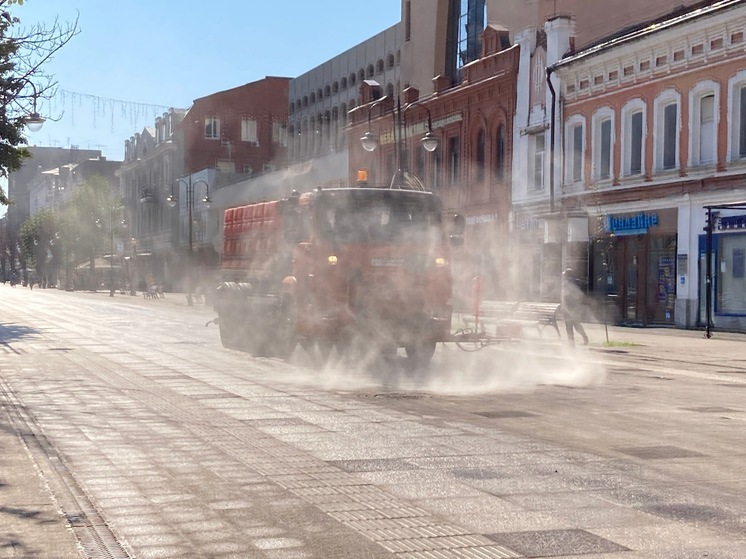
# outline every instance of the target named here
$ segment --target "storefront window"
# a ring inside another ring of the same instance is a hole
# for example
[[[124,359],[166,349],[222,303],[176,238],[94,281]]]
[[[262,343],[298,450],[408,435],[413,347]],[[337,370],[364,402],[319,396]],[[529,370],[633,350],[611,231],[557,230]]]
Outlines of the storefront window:
[[[718,255],[719,260],[716,264],[718,279],[717,285],[718,291],[718,312],[726,314],[746,314],[746,278],[744,272],[744,258],[746,254],[746,235],[740,234],[722,235],[719,240]]]

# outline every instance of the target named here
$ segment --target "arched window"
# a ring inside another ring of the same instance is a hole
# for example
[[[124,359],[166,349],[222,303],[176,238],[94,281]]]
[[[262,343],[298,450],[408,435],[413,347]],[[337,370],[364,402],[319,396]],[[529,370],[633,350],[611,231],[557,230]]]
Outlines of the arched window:
[[[367,70],[367,76],[368,78],[372,78],[374,76],[375,70],[375,69],[373,64],[369,64]]]
[[[376,72],[380,74],[381,73],[383,73],[384,69],[384,63],[383,59],[379,59],[376,64]]]
[[[475,154],[475,177],[477,182],[483,182],[485,177],[486,146],[486,135],[484,129],[480,129],[476,137]]]
[[[329,97],[331,94],[331,89],[329,85],[326,85],[324,89],[324,97]]]
[[[321,88],[318,88],[317,91],[316,95],[318,100],[321,100],[323,97],[323,93]]]
[[[343,127],[347,125],[348,108],[346,103],[343,103],[340,107],[340,125]]]
[[[311,104],[315,103],[316,99],[316,94],[313,92],[311,92],[309,101],[310,101]]]
[[[386,94],[389,98],[393,98],[394,92],[394,88],[393,83],[389,82],[386,87]]]
[[[340,85],[341,89],[346,89],[348,85],[347,79],[348,78],[345,77],[341,78]]]
[[[351,86],[355,86],[357,81],[357,76],[355,73],[351,73],[349,77],[349,85]]]
[[[338,81],[334,81],[332,87],[332,91],[334,94],[338,93],[339,89],[339,83]]]
[[[497,128],[495,140],[495,178],[499,181],[504,180],[505,170],[505,124],[500,123]]]
[[[309,101],[308,96],[304,96],[302,101],[303,107],[307,107]]]
[[[365,70],[361,68],[358,72],[358,81],[362,82],[363,81],[365,80]]]
[[[390,69],[394,67],[395,65],[395,58],[393,54],[389,53],[387,56],[387,67]]]

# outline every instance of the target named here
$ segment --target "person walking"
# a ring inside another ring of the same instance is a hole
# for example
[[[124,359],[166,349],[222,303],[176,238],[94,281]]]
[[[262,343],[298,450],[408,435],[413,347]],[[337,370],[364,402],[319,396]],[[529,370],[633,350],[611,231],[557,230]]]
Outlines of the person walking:
[[[562,274],[562,286],[561,305],[567,333],[568,341],[571,346],[575,345],[574,331],[576,330],[582,337],[584,345],[588,345],[589,339],[581,322],[581,318],[583,294],[578,284],[572,268],[567,268]]]

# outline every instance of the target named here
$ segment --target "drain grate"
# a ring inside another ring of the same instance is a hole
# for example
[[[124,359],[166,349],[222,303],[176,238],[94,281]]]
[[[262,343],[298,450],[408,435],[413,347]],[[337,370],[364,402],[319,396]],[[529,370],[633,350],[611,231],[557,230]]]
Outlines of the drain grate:
[[[414,470],[418,467],[403,460],[393,459],[362,459],[360,460],[347,460],[329,461],[328,463],[341,469],[348,472],[364,472],[387,471]]]
[[[687,411],[691,411],[701,413],[738,413],[741,411],[733,409],[724,407],[713,406],[711,407],[705,407],[685,408],[681,408]]]
[[[455,477],[473,480],[483,480],[496,479],[501,477],[499,473],[493,470],[485,469],[455,469],[450,471]]]
[[[515,418],[532,417],[537,415],[537,414],[520,410],[501,410],[499,411],[493,411],[477,412],[476,414],[484,417],[492,419]]]
[[[486,536],[497,543],[508,547],[527,557],[575,556],[580,555],[611,553],[630,551],[629,549],[620,545],[583,530],[564,530],[534,531],[508,533],[488,534]]]
[[[620,452],[643,459],[666,459],[696,457],[702,457],[706,455],[680,447],[663,445],[662,446],[640,447],[628,447],[616,449]]]

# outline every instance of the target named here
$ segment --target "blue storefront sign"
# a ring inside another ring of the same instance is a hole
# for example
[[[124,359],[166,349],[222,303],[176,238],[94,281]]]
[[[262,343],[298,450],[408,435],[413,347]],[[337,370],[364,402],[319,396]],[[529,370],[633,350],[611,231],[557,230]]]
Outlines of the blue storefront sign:
[[[641,212],[632,216],[606,215],[604,228],[606,232],[619,236],[646,234],[650,227],[654,227],[659,225],[659,218],[657,213],[649,213]]]

